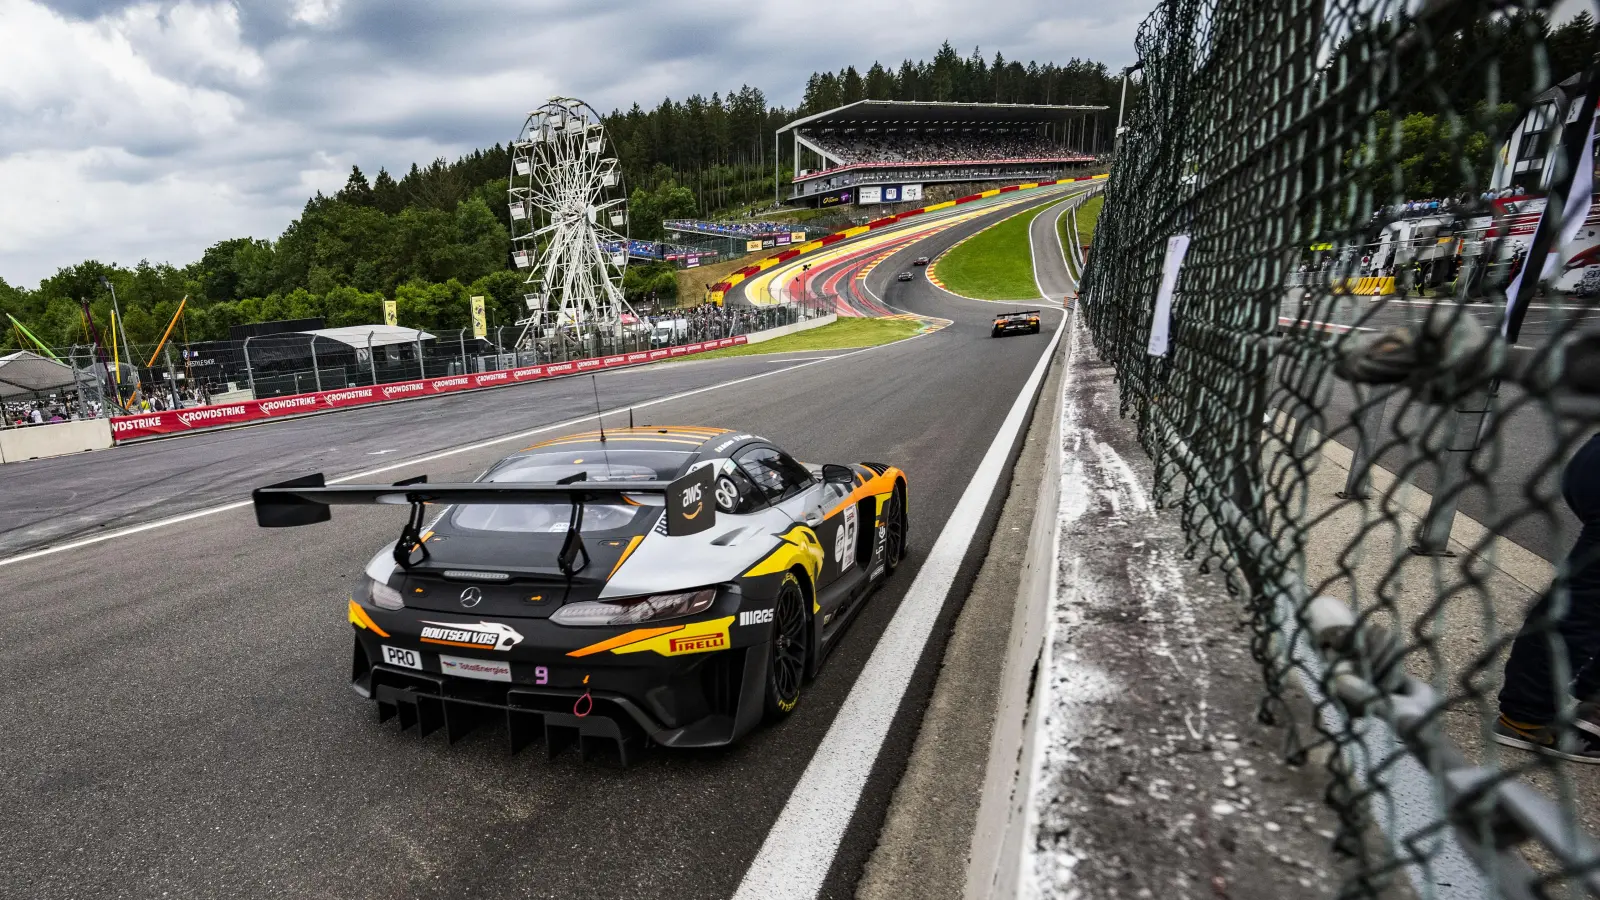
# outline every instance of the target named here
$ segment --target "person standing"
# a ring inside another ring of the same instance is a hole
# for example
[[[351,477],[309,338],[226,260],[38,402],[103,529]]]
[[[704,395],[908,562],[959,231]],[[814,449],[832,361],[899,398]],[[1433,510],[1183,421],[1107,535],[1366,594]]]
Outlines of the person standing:
[[[1600,693],[1600,598],[1600,437],[1597,433],[1576,452],[1562,473],[1562,490],[1565,501],[1581,522],[1581,530],[1550,589],[1530,608],[1507,661],[1498,700],[1500,713],[1493,730],[1493,739],[1500,744],[1584,763],[1600,763],[1600,708],[1593,701]],[[1567,685],[1555,685],[1554,645],[1563,647],[1567,662]],[[1579,700],[1572,728],[1558,729],[1558,711],[1571,699]],[[1566,594],[1566,609],[1558,609],[1557,599]]]

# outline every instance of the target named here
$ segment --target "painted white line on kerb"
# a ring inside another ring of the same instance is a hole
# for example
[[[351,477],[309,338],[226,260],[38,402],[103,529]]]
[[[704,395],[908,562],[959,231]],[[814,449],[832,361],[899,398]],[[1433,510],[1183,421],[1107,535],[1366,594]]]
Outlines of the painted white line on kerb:
[[[424,463],[504,443],[522,440],[535,435],[598,419],[602,416],[619,415],[631,409],[641,409],[795,370],[827,361],[878,349],[885,344],[818,359],[804,361],[792,366],[629,405],[483,441],[327,480],[329,484],[336,484]],[[250,506],[251,500],[243,500],[189,512],[26,553],[0,560],[0,567],[19,563],[197,519]]]
[[[812,900],[819,892],[922,653],[987,506],[1004,473],[1004,467],[1066,326],[1062,323],[1019,394],[844,703],[741,882],[733,900]]]

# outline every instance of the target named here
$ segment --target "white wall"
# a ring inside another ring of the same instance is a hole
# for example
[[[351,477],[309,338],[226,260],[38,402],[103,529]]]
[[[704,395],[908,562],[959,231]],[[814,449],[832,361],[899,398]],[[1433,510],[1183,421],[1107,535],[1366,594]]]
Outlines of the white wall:
[[[88,450],[109,449],[112,445],[110,422],[104,418],[0,430],[0,462],[16,462],[28,459],[54,457]]]

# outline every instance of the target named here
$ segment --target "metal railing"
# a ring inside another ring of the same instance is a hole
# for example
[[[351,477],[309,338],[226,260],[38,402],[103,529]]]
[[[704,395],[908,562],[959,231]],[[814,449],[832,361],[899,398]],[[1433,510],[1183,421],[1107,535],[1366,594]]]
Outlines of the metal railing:
[[[1584,443],[1600,419],[1600,349],[1590,303],[1501,262],[1451,282],[1445,296],[1415,297],[1411,266],[1395,265],[1396,295],[1351,296],[1349,264],[1314,265],[1308,247],[1364,245],[1387,192],[1429,194],[1400,141],[1374,141],[1376,114],[1436,116],[1468,198],[1487,189],[1495,156],[1473,140],[1487,108],[1462,98],[1464,74],[1532,73],[1509,100],[1527,107],[1552,81],[1544,29],[1490,1],[1354,4],[1321,0],[1172,0],[1145,21],[1136,42],[1146,81],[1122,134],[1083,287],[1083,314],[1099,353],[1116,368],[1122,401],[1155,465],[1154,500],[1181,511],[1194,560],[1220,573],[1248,611],[1264,686],[1260,717],[1283,726],[1285,761],[1325,760],[1328,802],[1343,824],[1330,849],[1353,860],[1339,897],[1384,897],[1398,879],[1423,897],[1600,896],[1600,850],[1588,836],[1600,821],[1600,769],[1570,762],[1600,760],[1600,686],[1600,629],[1588,626],[1600,606],[1600,512],[1585,501],[1600,485],[1600,453]],[[1562,151],[1527,259],[1553,252],[1573,174],[1594,164],[1579,154],[1597,99],[1592,61],[1556,117]],[[1507,246],[1483,247],[1484,260],[1511,259]]]
[[[441,331],[399,343],[385,343],[376,331],[350,343],[304,334],[258,336],[241,341],[206,342],[173,347],[155,367],[120,366],[120,384],[108,367],[94,364],[94,348],[80,345],[54,351],[80,374],[80,390],[66,388],[6,404],[6,425],[14,425],[36,401],[68,418],[86,418],[148,408],[198,405],[223,399],[264,398],[560,362],[689,344],[763,331],[823,315],[833,309],[815,299],[758,308],[695,307],[644,317],[615,334],[556,328],[519,348],[520,326],[492,328],[480,339],[469,329]],[[135,359],[148,359],[154,347],[133,346]]]

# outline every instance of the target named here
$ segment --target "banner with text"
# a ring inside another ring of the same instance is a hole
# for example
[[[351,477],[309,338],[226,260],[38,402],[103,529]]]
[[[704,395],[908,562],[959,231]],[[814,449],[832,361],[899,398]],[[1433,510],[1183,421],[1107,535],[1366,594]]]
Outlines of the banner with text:
[[[515,384],[542,379],[668,359],[747,343],[747,337],[743,335],[672,347],[471,374],[413,380],[358,387],[111,418],[112,437],[120,440],[179,433],[321,411]]]

